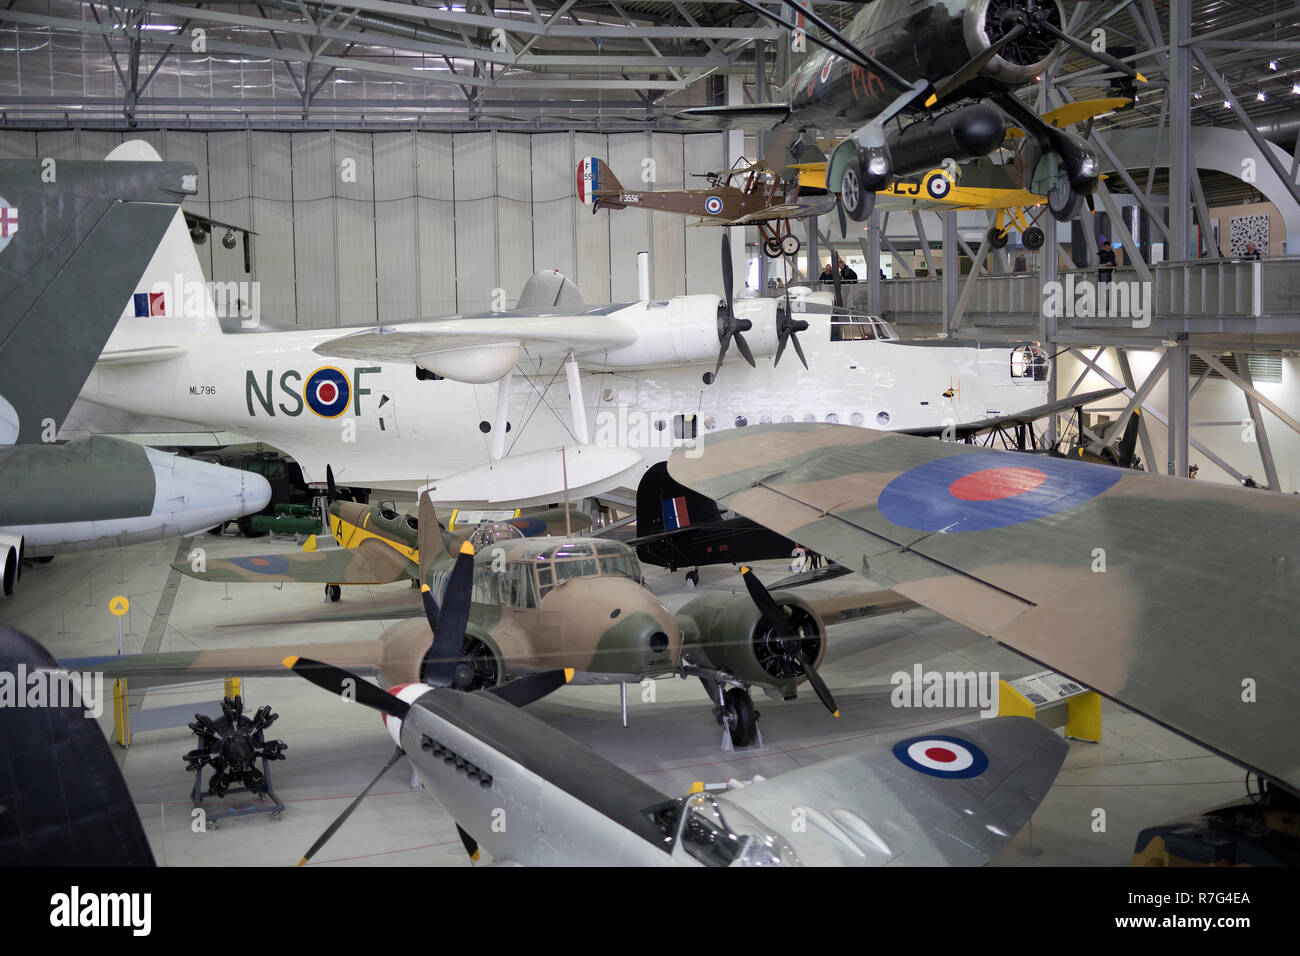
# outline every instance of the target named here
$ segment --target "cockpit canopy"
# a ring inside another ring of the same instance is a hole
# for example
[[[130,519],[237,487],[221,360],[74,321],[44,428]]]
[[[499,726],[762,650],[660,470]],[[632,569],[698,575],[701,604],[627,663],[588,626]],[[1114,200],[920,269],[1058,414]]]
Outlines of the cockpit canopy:
[[[603,576],[622,577],[643,584],[641,565],[633,550],[622,542],[593,539],[571,539],[539,538],[522,545],[517,543],[500,553],[495,553],[493,544],[477,551],[472,599],[474,603],[521,608],[535,608],[550,591],[572,579]],[[450,568],[442,568],[432,572],[431,588],[441,596]]]

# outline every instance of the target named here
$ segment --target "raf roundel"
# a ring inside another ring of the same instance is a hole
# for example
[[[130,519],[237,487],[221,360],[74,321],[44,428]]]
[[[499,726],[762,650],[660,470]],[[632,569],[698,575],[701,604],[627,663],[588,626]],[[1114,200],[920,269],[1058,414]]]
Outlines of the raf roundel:
[[[339,368],[325,367],[313,372],[307,379],[304,385],[304,398],[311,411],[321,417],[332,418],[340,416],[347,410],[350,400],[350,385],[347,377]]]
[[[289,564],[283,557],[276,555],[268,555],[264,556],[253,556],[235,557],[230,559],[232,564],[257,574],[274,575],[286,574],[289,570]]]
[[[721,211],[723,207],[723,202],[718,196],[711,196],[706,199],[705,206],[706,211],[712,215],[718,215]]]
[[[928,775],[943,778],[966,779],[978,776],[989,767],[988,756],[975,744],[957,737],[945,735],[929,735],[900,741],[894,745],[893,752],[896,758],[909,768]]]
[[[879,512],[892,523],[913,530],[953,533],[1006,527],[1057,514],[1096,498],[1114,486],[1123,477],[1122,469],[1043,456],[1014,455],[1006,452],[982,451],[937,458],[897,475],[883,488],[878,501]]]

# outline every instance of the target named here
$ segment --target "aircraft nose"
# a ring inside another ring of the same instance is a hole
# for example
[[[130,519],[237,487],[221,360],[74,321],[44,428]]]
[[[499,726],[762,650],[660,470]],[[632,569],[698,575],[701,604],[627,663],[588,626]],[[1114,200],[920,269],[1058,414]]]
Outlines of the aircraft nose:
[[[155,477],[155,515],[167,514],[173,517],[183,533],[260,511],[271,501],[271,488],[265,477],[241,470],[166,454],[148,448],[147,452]]]
[[[604,669],[611,672],[650,673],[670,668],[677,660],[681,649],[681,632],[676,620],[650,592],[637,587],[635,592],[631,592],[618,601],[599,644],[604,657]]]

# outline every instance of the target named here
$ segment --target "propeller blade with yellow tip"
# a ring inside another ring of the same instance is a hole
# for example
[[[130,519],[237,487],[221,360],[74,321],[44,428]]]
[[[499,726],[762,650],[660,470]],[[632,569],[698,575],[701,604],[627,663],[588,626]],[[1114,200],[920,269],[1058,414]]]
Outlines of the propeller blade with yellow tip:
[[[427,583],[423,583],[421,598],[434,638],[430,654],[430,667],[425,679],[433,686],[448,687],[453,685],[456,667],[459,662],[470,611],[474,573],[474,547],[467,541],[462,544],[445,587],[440,607]]]
[[[478,862],[480,857],[477,841],[461,827],[457,823],[457,832],[466,851],[472,862]]]
[[[573,668],[564,668],[526,675],[489,689],[486,691],[518,707],[523,707],[551,693],[571,681],[575,673]]]
[[[297,865],[301,867],[308,863],[311,859],[338,830],[379,780],[404,754],[398,747],[388,762],[364,789],[331,824],[314,843]]]
[[[321,688],[399,719],[403,719],[409,710],[409,704],[360,677],[344,669],[316,660],[295,656],[283,658],[283,665],[302,677]]]

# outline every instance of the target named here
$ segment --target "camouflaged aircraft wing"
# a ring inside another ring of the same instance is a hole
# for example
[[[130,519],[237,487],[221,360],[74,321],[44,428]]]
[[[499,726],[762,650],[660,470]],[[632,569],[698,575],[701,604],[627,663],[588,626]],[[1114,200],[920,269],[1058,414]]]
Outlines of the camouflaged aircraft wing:
[[[414,578],[417,572],[416,564],[375,538],[371,538],[352,549],[334,548],[312,552],[287,552],[207,560],[203,562],[184,561],[174,562],[172,567],[191,577],[201,580],[219,582],[256,582],[269,583],[286,582],[362,585],[386,584]]]
[[[1043,456],[1023,455],[839,425],[785,424],[748,427],[709,437],[695,452],[675,452],[668,468],[676,480],[900,593],[1088,686],[1291,790],[1300,793],[1300,740],[1291,732],[1300,706],[1300,654],[1296,653],[1297,596],[1300,592],[1300,498]]]
[[[108,679],[127,678],[132,689],[231,677],[280,677],[293,675],[282,663],[287,656],[305,656],[343,668],[363,676],[383,676],[385,646],[382,640],[318,643],[303,642],[291,645],[233,648],[220,648],[135,655],[94,657],[59,660],[59,667],[68,670],[100,672]]]
[[[725,818],[728,804],[746,811],[773,832],[784,834],[805,866],[947,865],[982,866],[1025,825],[1042,801],[1059,771],[1069,746],[1051,730],[1025,717],[1005,717],[974,722],[849,753],[762,780],[718,797]],[[806,825],[798,830],[789,824],[797,814]]]

